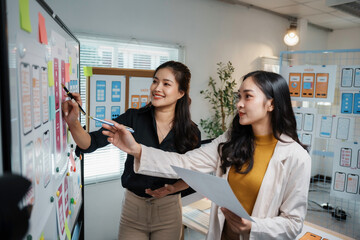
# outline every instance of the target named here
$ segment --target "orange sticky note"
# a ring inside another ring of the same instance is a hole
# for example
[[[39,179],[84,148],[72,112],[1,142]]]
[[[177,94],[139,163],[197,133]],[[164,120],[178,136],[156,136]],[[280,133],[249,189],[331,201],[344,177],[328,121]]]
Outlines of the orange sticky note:
[[[53,69],[53,63],[54,62],[50,61],[48,63],[48,83],[49,87],[53,86],[54,84]]]
[[[26,30],[24,31],[30,32],[32,31],[30,18],[29,9],[29,0],[19,0],[19,7],[20,25],[21,29]]]
[[[65,63],[65,82],[70,82],[70,74],[69,76],[70,63]]]
[[[47,35],[47,33],[45,23],[45,19],[41,13],[39,11],[38,15],[39,21],[38,25],[39,29],[39,39],[40,43],[48,44]]]

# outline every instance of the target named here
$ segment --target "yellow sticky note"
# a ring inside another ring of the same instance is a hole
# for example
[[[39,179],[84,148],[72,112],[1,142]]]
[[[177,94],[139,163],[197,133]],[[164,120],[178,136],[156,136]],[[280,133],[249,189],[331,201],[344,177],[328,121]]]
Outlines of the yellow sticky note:
[[[65,219],[65,230],[68,240],[71,240],[71,234],[68,226],[67,219]]]
[[[39,239],[40,240],[45,240],[44,236],[44,232],[43,231]]]
[[[72,59],[73,58],[69,57],[69,63],[70,65],[69,74],[72,75]]]
[[[69,129],[67,127],[67,142],[70,142],[70,135],[71,133]]]
[[[92,71],[92,67],[86,67],[82,68],[84,69],[84,75],[87,76],[92,76],[93,75]]]
[[[48,83],[49,87],[50,87],[54,85],[53,70],[53,62],[51,61],[49,61],[47,67],[48,65]]]
[[[32,32],[30,17],[29,10],[29,0],[19,0],[19,7],[20,25],[21,29],[22,29],[28,32]]]

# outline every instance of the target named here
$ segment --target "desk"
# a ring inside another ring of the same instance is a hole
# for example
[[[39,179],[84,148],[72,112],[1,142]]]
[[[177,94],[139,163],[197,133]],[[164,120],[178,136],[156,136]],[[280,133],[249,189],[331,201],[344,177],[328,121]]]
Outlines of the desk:
[[[182,210],[182,217],[183,225],[189,228],[197,231],[201,233],[206,235],[208,231],[209,225],[210,212],[211,202],[210,200],[204,198],[200,200],[183,207]]]
[[[208,231],[210,214],[209,213],[211,204],[210,200],[204,198],[188,205],[182,207],[183,215],[182,217],[183,225],[189,228],[199,232],[206,235]],[[315,238],[307,238],[303,236],[308,232],[312,233],[320,237],[319,240],[331,239],[336,240],[340,239],[349,240],[356,240],[349,237],[322,227],[305,221],[303,229],[300,235],[295,239],[300,240],[317,239]],[[184,234],[182,234],[182,239],[184,239]]]
[[[211,205],[211,201],[205,198],[202,198],[199,200],[182,207],[182,217],[183,225],[182,236],[182,240],[184,240],[184,230],[185,226],[196,231],[201,233],[205,235],[207,234],[209,228],[210,210]]]

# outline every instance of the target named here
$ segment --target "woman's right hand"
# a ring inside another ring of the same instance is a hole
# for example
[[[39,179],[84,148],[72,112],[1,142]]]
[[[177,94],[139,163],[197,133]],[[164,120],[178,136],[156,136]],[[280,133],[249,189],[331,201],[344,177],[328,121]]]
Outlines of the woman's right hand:
[[[77,102],[81,105],[82,103],[81,99],[80,94],[76,93],[72,93],[73,97],[74,95],[74,100],[72,99],[66,101],[62,103],[63,118],[64,118],[68,125],[70,125],[76,122],[79,118],[79,108]]]
[[[137,143],[131,133],[127,130],[125,126],[118,123],[114,121],[105,119],[105,120],[114,124],[114,126],[111,126],[107,124],[102,124],[102,128],[107,129],[101,132],[105,135],[108,136],[108,142],[112,143],[112,144],[128,154],[133,155],[136,159],[140,159],[141,155],[141,145]]]

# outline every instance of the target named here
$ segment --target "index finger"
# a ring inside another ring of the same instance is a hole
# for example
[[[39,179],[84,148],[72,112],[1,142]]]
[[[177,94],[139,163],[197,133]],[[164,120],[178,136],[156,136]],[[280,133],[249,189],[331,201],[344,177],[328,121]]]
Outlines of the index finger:
[[[81,97],[79,93],[73,92],[75,93],[71,93],[76,101],[81,105],[82,105]]]
[[[109,129],[114,128],[121,131],[125,133],[128,132],[125,126],[121,124],[118,123],[118,122],[111,120],[105,119],[106,121],[111,123],[115,125],[113,126],[108,126],[112,128],[107,128],[107,129],[111,130]]]

